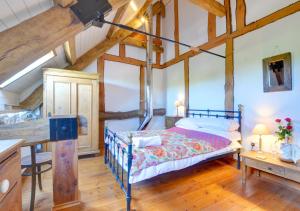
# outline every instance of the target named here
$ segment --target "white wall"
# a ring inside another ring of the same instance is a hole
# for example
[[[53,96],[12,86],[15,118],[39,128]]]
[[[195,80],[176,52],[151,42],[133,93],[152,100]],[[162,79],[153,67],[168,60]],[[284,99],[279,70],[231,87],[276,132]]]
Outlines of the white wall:
[[[35,81],[32,85],[21,92],[19,97],[19,101],[21,102],[23,101],[28,97],[39,87],[43,84],[43,80],[37,80],[39,81]]]
[[[139,79],[139,67],[131,65],[114,62],[105,61],[105,111],[111,111],[115,112],[120,111],[126,111],[135,110],[139,108],[139,88],[140,84]]]
[[[253,137],[251,131],[255,124],[259,122],[267,124],[271,131],[275,131],[276,127],[274,123],[275,118],[279,118],[290,117],[294,119],[295,133],[295,139],[300,138],[300,122],[299,118],[300,96],[300,58],[299,41],[300,31],[299,27],[300,13],[298,13],[283,19],[263,28],[236,39],[234,43],[235,49],[234,63],[235,67],[235,107],[237,110],[239,104],[244,105],[243,133],[244,140],[244,144],[248,149],[251,141],[257,142],[257,137]],[[223,109],[225,95],[224,91],[225,73],[225,62],[220,59],[203,53],[190,59],[190,108],[215,108]],[[271,93],[263,93],[262,59],[268,57],[280,54],[287,52],[292,52],[293,86],[293,91]],[[207,36],[200,37],[195,38],[195,34],[200,33],[202,26],[197,26],[201,22],[200,17],[204,12],[200,8],[188,9],[190,4],[180,1],[180,40],[192,44],[197,45],[206,40]],[[166,73],[166,100],[167,114],[172,115],[176,114],[174,103],[181,95],[184,95],[184,70],[183,62],[182,62],[165,69]],[[247,0],[247,18],[246,22],[250,23],[270,14],[297,1],[293,0],[286,1],[282,0],[253,1]],[[167,14],[167,18],[164,21],[164,34],[172,36],[174,29],[174,25],[173,16]],[[225,31],[225,18],[217,19],[217,26],[218,35]],[[174,56],[174,45],[165,50],[167,55],[163,58],[170,61]],[[235,30],[235,2],[231,1],[233,20],[233,27]],[[221,54],[225,55],[224,45],[212,50]],[[173,11],[173,3],[167,5],[167,11]],[[273,144],[265,144],[265,150],[271,150]],[[274,137],[264,137],[270,141],[274,141]],[[203,22],[204,28],[208,25]]]
[[[139,109],[140,91],[140,67],[117,62],[105,61],[105,80],[105,110],[113,112],[124,112]],[[165,90],[165,72],[158,69],[153,69],[153,104],[154,108],[165,108],[166,103]],[[113,130],[118,131],[136,130],[140,123],[138,118],[131,118],[133,119],[121,120],[114,120],[106,121],[106,125]],[[127,47],[126,50],[126,55],[132,58],[144,60],[145,54],[145,50],[139,48]],[[156,120],[152,122],[150,128],[155,129],[162,128],[164,125],[164,119],[160,118],[153,118]],[[97,62],[95,61],[83,70],[91,73],[97,73]],[[117,45],[110,49],[108,53],[115,55],[118,55],[118,45]]]
[[[267,124],[270,128],[274,130],[276,126],[274,122],[274,118],[279,118],[290,117],[294,119],[294,123],[296,128],[295,133],[295,140],[299,139],[300,129],[299,125],[300,109],[300,52],[299,44],[300,30],[299,26],[300,13],[298,13],[276,22],[263,28],[239,38],[235,40],[235,103],[245,105],[243,134],[245,138],[250,137],[252,128],[258,121]],[[268,57],[288,52],[292,52],[293,90],[291,91],[263,93],[263,80],[262,59]]]
[[[15,93],[3,90],[0,90],[0,111],[6,110],[5,109],[5,105],[18,105],[19,103],[19,95]]]
[[[184,100],[185,95],[184,84],[184,63],[180,62],[165,69],[166,73],[166,79],[167,77],[166,84],[166,109],[167,115],[176,115],[176,111],[175,102],[177,100]]]
[[[224,109],[224,105],[225,95],[224,91],[225,77],[225,59],[206,54],[203,53],[191,58],[190,61],[190,100],[189,104],[190,108],[199,109]],[[213,52],[225,55],[225,45],[223,45],[211,50]]]

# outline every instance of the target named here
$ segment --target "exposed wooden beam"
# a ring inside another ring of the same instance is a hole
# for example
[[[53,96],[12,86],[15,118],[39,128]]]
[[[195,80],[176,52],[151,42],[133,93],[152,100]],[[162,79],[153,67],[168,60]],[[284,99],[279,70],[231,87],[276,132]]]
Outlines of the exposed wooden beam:
[[[7,79],[33,62],[46,54],[72,37],[79,32],[84,29],[84,27],[68,8],[64,8],[57,6],[28,20],[25,21],[18,25],[0,33],[0,83]]]
[[[174,38],[176,42],[179,42],[179,16],[178,12],[179,14],[178,7],[178,0],[174,0]],[[178,57],[180,53],[179,44],[177,43],[174,44],[175,48],[175,57]]]
[[[119,43],[124,44],[140,48],[147,48],[147,43],[143,41],[141,41],[131,37],[127,37],[127,38]],[[161,53],[165,52],[164,51],[164,50],[161,46],[153,45],[153,51]]]
[[[144,66],[140,66],[140,98],[139,109],[142,114],[146,113],[145,112],[145,68]],[[140,117],[140,122],[141,124],[144,120],[144,117]]]
[[[225,109],[228,110],[234,110],[234,54],[234,45],[233,40],[232,38],[228,38],[226,41],[226,52],[225,71]]]
[[[183,61],[187,58],[189,58],[197,55],[203,52],[200,51],[198,52],[190,50],[185,53],[182,54],[177,57],[166,62],[159,67],[162,69],[163,69],[170,66],[182,61]],[[203,44],[199,46],[198,47],[204,50],[209,50],[225,43],[226,41],[227,35],[225,34],[222,35],[217,37],[213,40],[204,44]]]
[[[73,37],[68,40],[68,41],[64,43],[64,50],[66,58],[69,64],[72,65],[75,63],[77,58],[76,53],[76,48],[75,37]]]
[[[142,34],[140,34],[133,32],[135,33],[133,33],[128,37],[134,38],[143,42],[147,42],[147,36]],[[162,45],[162,41],[161,40],[157,38],[153,38],[153,43],[154,45],[158,45],[158,46]]]
[[[120,23],[120,22],[124,15],[128,7],[129,3],[128,3],[124,5],[118,9],[115,16],[113,20],[114,23]],[[111,25],[109,30],[106,36],[109,40],[115,31],[116,29],[116,27],[115,26]]]
[[[235,38],[243,35],[261,28],[272,23],[277,21],[288,16],[300,11],[300,1],[298,1],[294,3],[271,14],[259,20],[247,25],[239,31],[237,31],[233,32],[230,36],[233,38]]]
[[[20,101],[19,106],[14,106],[14,109],[21,109],[30,110],[34,110],[39,107],[43,104],[43,85],[41,85],[35,89],[28,97],[21,102]]]
[[[226,32],[228,35],[232,33],[232,21],[231,6],[231,0],[224,0],[224,6],[226,9]]]
[[[245,0],[236,0],[236,27],[239,32],[243,27],[245,27],[246,23],[246,7]]]
[[[185,100],[184,105],[185,103],[185,108],[186,110],[189,109],[189,58],[186,58],[184,61],[184,80],[185,84],[184,82],[185,86]]]
[[[102,55],[116,44],[123,40],[131,34],[132,32],[126,30],[120,29],[118,29],[110,39],[106,39],[97,45],[79,58],[78,58],[76,63],[74,65],[67,67],[67,69],[76,70],[81,70],[88,66],[90,64],[96,59]],[[151,3],[151,0],[147,0],[136,16],[127,24],[128,26],[133,28],[137,28],[141,27],[143,23],[140,19],[140,17],[144,14]]]
[[[137,110],[132,110],[134,111],[120,112],[100,112],[99,116],[100,120],[119,120],[135,118],[143,117],[144,113],[141,112],[143,111]],[[156,116],[163,116],[166,114],[166,110],[165,108],[161,108],[159,109],[154,109],[153,111],[153,115]]]
[[[54,0],[55,3],[63,7],[67,7],[71,5],[76,1],[74,0]]]
[[[214,14],[210,13],[208,13],[208,41],[210,41],[216,38],[216,16]]]
[[[127,57],[122,57],[109,54],[105,53],[106,54],[103,54],[104,59],[108,61],[118,62],[131,65],[138,66],[146,66],[146,62],[141,60],[136,59]],[[160,65],[154,64],[153,63],[153,68],[155,68],[160,69]]]
[[[220,36],[219,36],[214,40],[206,43],[200,46],[199,47],[203,49],[208,50],[223,44],[226,43],[226,39],[227,37],[232,38],[236,38],[243,35],[261,28],[272,23],[291,15],[300,11],[300,1],[296,1],[298,2],[292,4],[273,13],[257,21],[247,25],[241,30],[239,31],[235,31],[228,35],[224,34]],[[166,62],[160,66],[160,69],[164,69],[168,67],[184,60],[185,58],[192,57],[201,53],[201,51],[199,52],[189,51],[183,54],[182,54],[178,57],[170,60]],[[231,24],[227,24],[227,31],[233,30],[231,28]],[[225,0],[226,4],[227,0]]]
[[[159,36],[161,35],[161,16],[162,16],[160,12],[158,15],[157,13],[156,20],[156,35]],[[160,65],[161,61],[161,54],[160,52],[156,52],[156,64]]]
[[[234,49],[233,47],[234,43],[233,38],[228,37],[232,32],[232,24],[231,7],[230,0],[224,0],[224,5],[226,9],[226,35],[227,33],[226,45],[225,56],[226,54],[225,65],[225,100],[224,104],[225,110],[234,110]]]
[[[152,15],[154,16],[159,14],[163,17],[165,17],[165,6],[163,2],[159,1],[158,1],[155,3],[154,4],[152,8]]]
[[[225,12],[225,7],[221,4],[215,0],[190,0],[191,2],[200,7],[217,16],[221,17],[225,16],[226,10]]]
[[[105,112],[105,85],[104,81],[105,67],[105,61],[103,56],[101,57],[99,57],[97,61],[97,71],[99,75],[99,113],[104,112]],[[103,120],[99,120],[99,142],[100,154],[103,154],[104,144],[104,139],[105,121]]]
[[[62,44],[81,31],[84,30],[84,26],[75,16],[69,8],[63,8],[59,6],[56,6],[13,27],[0,33],[0,83],[7,79],[36,60]],[[109,0],[114,9],[116,9],[130,1],[128,0]]]
[[[122,57],[126,57],[126,48],[125,44],[121,44],[120,42],[119,47],[119,56]]]

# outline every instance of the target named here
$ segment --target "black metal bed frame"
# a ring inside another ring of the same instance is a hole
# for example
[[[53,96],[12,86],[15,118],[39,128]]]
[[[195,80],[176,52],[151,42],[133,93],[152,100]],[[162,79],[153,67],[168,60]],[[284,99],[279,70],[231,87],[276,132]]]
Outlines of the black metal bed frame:
[[[126,196],[126,210],[130,211],[131,207],[131,198],[132,200],[131,191],[131,185],[129,181],[130,173],[130,168],[131,170],[133,156],[132,135],[129,136],[127,141],[117,135],[117,134],[106,127],[105,130],[105,149],[104,162],[111,170],[116,179]],[[206,109],[208,110],[192,109],[188,109],[186,112],[186,117],[210,117],[230,119],[237,119],[240,125],[239,132],[241,132],[242,124],[242,107],[240,104],[238,111],[222,110],[214,110]],[[225,157],[230,155],[237,154],[237,168],[240,169],[240,148],[238,150],[228,153],[213,157],[205,160],[198,163],[199,164],[218,159]]]

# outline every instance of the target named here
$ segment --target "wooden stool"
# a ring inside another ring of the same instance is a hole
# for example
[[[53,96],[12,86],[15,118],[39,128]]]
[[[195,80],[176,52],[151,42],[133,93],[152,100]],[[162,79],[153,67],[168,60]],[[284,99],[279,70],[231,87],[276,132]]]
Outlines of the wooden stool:
[[[39,189],[42,190],[42,187],[41,174],[45,172],[50,170],[52,167],[52,153],[50,152],[45,152],[35,153],[35,150],[33,146],[31,150],[31,155],[26,156],[21,159],[21,167],[22,169],[26,168],[32,170],[28,173],[26,170],[22,175],[23,176],[32,176],[32,185],[31,196],[30,211],[34,211],[34,206],[36,187],[36,174],[38,177]],[[49,165],[48,169],[42,170],[42,168],[40,168],[44,165]]]

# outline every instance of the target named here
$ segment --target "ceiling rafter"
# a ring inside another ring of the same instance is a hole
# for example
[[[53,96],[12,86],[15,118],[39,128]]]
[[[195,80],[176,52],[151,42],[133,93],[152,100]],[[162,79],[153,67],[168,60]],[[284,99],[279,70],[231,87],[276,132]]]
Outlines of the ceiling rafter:
[[[147,43],[145,41],[141,40],[131,37],[128,37],[119,43],[123,44],[128,45],[140,48],[147,48]],[[164,50],[161,46],[154,43],[153,44],[153,51],[161,53],[163,53]]]
[[[75,37],[73,37],[68,40],[68,41],[64,43],[64,50],[66,58],[68,63],[72,65],[73,64],[75,64],[77,58],[76,53],[76,44]]]
[[[208,12],[220,17],[224,17],[226,13],[226,9],[225,8],[222,4],[215,0],[190,0],[192,3],[208,11]]]
[[[93,62],[93,61],[101,56],[108,50],[118,43],[119,43],[131,34],[133,32],[122,29],[118,29],[113,35],[110,39],[106,39],[98,44],[96,46],[80,57],[78,58],[75,64],[67,67],[66,69],[77,70],[81,70],[83,69]],[[141,17],[144,15],[148,8],[151,4],[152,0],[146,0],[146,1],[142,7],[138,12],[133,19],[129,21],[126,25],[133,28],[140,28],[143,24],[142,20],[141,22]]]
[[[0,84],[36,60],[48,53],[52,50],[61,45],[80,32],[85,28],[75,15],[71,11],[69,8],[63,8],[59,6],[56,6],[48,10],[0,33]],[[129,2],[129,0],[109,0],[110,4],[112,5],[113,9],[117,9],[121,6]]]
[[[114,23],[120,23],[120,22],[124,15],[128,7],[129,3],[128,3],[124,5],[118,9],[115,16],[113,20]],[[111,25],[109,30],[106,36],[109,40],[115,31],[116,29],[116,27],[115,26]]]

